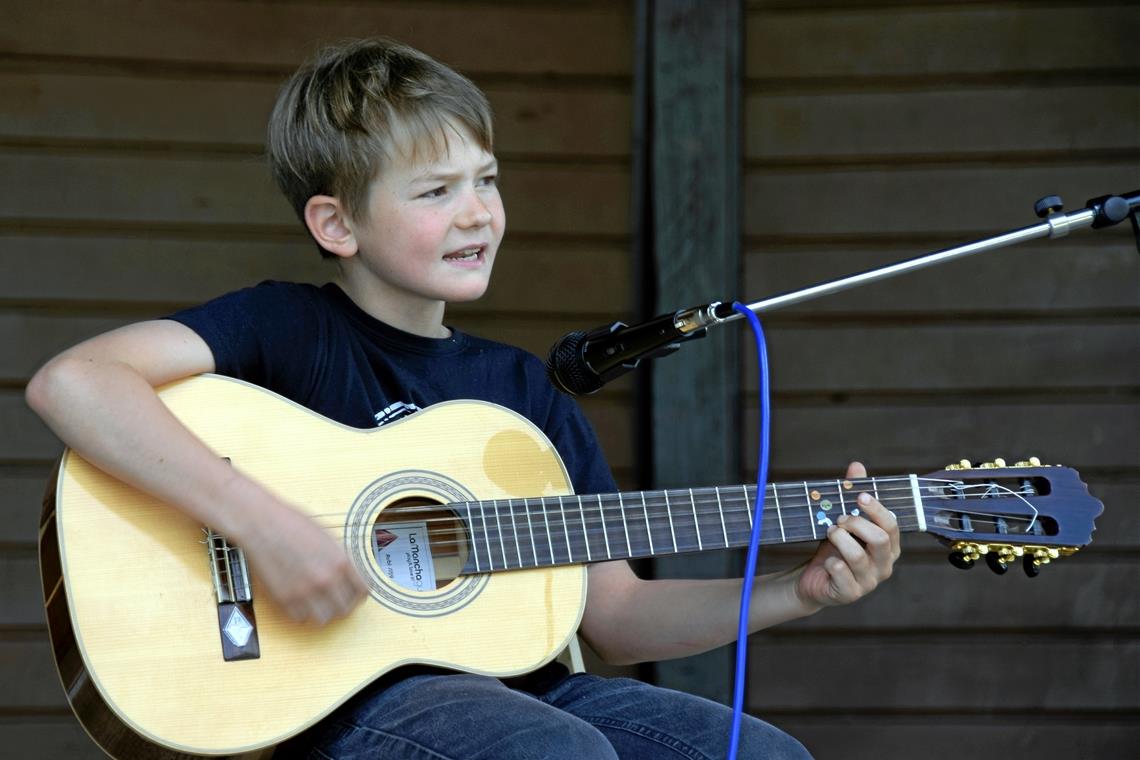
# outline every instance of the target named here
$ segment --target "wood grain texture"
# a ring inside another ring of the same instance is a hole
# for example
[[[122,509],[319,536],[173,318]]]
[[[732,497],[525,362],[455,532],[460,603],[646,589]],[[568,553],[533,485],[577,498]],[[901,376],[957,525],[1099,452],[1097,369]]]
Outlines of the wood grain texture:
[[[532,75],[556,73],[598,76],[628,75],[632,31],[627,3],[575,7],[512,6],[401,2],[361,5],[354,3],[239,3],[217,0],[188,4],[167,0],[140,5],[124,0],[111,0],[96,6],[78,0],[66,0],[46,6],[29,0],[15,0],[8,4],[9,24],[0,36],[0,48],[11,54],[131,62],[144,60],[182,66],[229,67],[290,71],[322,44],[349,37],[385,34],[424,50],[459,70],[473,74],[505,71]],[[481,33],[470,34],[474,23]]]
[[[1133,68],[1140,66],[1140,58],[1132,41],[1140,30],[1140,20],[1127,3],[974,7],[950,4],[860,8],[824,7],[825,13],[810,6],[767,13],[758,11],[748,15],[746,35],[748,42],[747,74],[750,79],[806,79],[830,77],[852,80],[867,77],[998,75],[1013,72],[1047,73],[1056,70],[1093,70]],[[824,45],[828,54],[819,54]]]

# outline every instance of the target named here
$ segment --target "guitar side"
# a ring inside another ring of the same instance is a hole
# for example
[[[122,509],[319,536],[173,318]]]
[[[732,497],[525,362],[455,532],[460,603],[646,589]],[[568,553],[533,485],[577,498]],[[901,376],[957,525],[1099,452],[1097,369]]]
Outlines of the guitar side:
[[[223,660],[217,601],[202,527],[169,507],[108,477],[71,451],[65,453],[56,487],[53,518],[46,501],[41,540],[41,565],[53,645],[64,686],[85,729],[112,755],[163,757],[162,752],[223,755],[243,754],[276,744],[319,720],[379,675],[402,664],[416,662],[499,676],[525,673],[554,657],[574,635],[585,601],[585,569],[577,566],[459,577],[435,591],[413,592],[387,581],[370,548],[373,523],[389,506],[413,499],[433,503],[570,493],[566,472],[551,445],[531,423],[500,407],[476,402],[449,402],[380,429],[365,431],[341,426],[253,385],[215,376],[202,376],[166,386],[159,394],[174,413],[221,457],[298,506],[342,538],[373,592],[351,616],[321,628],[290,623],[252,577],[259,658]],[[131,729],[120,740],[115,721]],[[139,742],[157,754],[142,755]]]

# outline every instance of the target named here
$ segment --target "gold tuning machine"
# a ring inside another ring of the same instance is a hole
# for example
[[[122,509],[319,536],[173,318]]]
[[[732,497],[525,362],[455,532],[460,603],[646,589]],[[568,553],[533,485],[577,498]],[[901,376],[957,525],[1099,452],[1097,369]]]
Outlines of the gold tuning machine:
[[[1006,467],[1006,463],[1004,459],[999,457],[994,459],[993,461],[983,463],[978,466],[981,469],[989,469],[1002,468]]]
[[[961,569],[970,569],[979,558],[984,557],[987,565],[991,570],[1000,575],[1005,573],[1018,557],[1022,558],[1023,567],[1028,577],[1037,577],[1041,567],[1063,556],[1069,556],[1078,551],[1080,547],[1050,547],[1035,545],[1026,545],[1022,546],[1006,544],[958,541],[951,544],[950,563]]]
[[[1042,466],[1041,462],[1039,458],[1034,456],[1026,460],[1016,462],[1013,466],[1016,467],[1038,467]]]
[[[972,465],[970,461],[971,460],[963,459],[956,463],[947,465],[944,469],[953,471],[956,470],[967,470],[972,469]]]

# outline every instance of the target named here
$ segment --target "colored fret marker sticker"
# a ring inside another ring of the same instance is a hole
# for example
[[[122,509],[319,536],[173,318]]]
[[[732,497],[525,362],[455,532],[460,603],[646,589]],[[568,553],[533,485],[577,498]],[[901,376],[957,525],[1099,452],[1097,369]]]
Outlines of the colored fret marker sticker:
[[[811,500],[815,501],[819,501],[821,497],[820,491],[814,490],[810,492],[810,496]]]
[[[827,527],[830,527],[833,523],[831,519],[827,515],[824,511],[821,510],[816,513],[817,524]]]
[[[853,483],[848,480],[844,480],[842,484],[844,490],[853,490]]]
[[[827,499],[823,499],[820,503],[821,508],[825,511],[830,511],[833,507],[833,503]]]

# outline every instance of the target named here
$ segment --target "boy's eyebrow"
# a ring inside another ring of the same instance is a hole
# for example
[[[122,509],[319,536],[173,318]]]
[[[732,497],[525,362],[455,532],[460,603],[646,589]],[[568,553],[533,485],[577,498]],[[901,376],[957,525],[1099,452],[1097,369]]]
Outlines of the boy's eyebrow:
[[[433,171],[418,176],[412,181],[434,181],[455,179],[463,176],[464,172],[458,171],[445,170]],[[498,165],[497,159],[492,158],[477,168],[476,173],[483,174],[489,171],[497,169]]]

